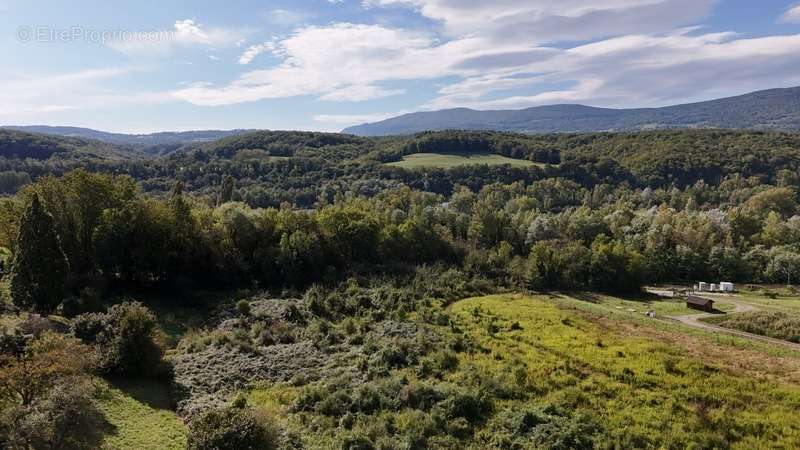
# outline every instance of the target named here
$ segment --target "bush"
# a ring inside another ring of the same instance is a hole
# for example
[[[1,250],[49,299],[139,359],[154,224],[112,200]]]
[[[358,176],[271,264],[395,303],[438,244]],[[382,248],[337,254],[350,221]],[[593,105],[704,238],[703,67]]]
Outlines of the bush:
[[[17,403],[27,407],[46,395],[58,384],[64,382],[76,382],[85,377],[90,349],[74,339],[50,332],[46,332],[37,338],[23,342],[5,342],[4,346],[11,347],[11,354],[0,354],[0,405],[8,405]]]
[[[251,311],[251,307],[248,301],[246,300],[241,300],[236,303],[236,311],[239,315],[244,317],[249,316]]]
[[[22,341],[12,339],[3,346],[10,352],[0,354],[0,437],[0,447],[15,449],[85,449],[97,448],[99,432],[102,428],[101,415],[96,410],[91,399],[87,371],[89,349],[75,339],[50,332],[44,332],[39,337]]]
[[[461,392],[457,391],[451,393],[436,407],[441,409],[445,417],[449,419],[464,418],[470,423],[474,424],[482,421],[492,413],[492,401],[484,395],[477,392]]]
[[[357,436],[352,436],[344,439],[342,443],[341,450],[374,450],[375,448],[372,442],[368,439],[363,437]]]
[[[104,422],[101,412],[97,410],[92,400],[88,387],[85,383],[62,383],[57,385],[46,394],[29,405],[13,407],[4,412],[0,441],[5,440],[8,448],[56,449],[72,450],[91,449],[99,448]]]
[[[209,411],[190,424],[187,446],[188,450],[270,450],[277,449],[279,444],[278,432],[274,423],[263,411],[250,408],[228,407]]]
[[[582,449],[589,449],[594,448],[594,437],[601,431],[601,427],[589,416],[578,414],[572,416],[562,409],[549,405],[544,405],[537,407],[518,410],[507,410],[497,416],[495,420],[502,428],[495,433],[494,440],[505,448],[537,448],[555,450]]]
[[[144,375],[148,376],[155,375],[163,368],[162,362],[163,350],[157,339],[156,328],[156,318],[150,310],[138,302],[126,302],[112,307],[105,313],[82,314],[73,320],[72,329],[73,334],[84,342],[98,347],[101,357],[99,368],[102,372],[139,376]]]

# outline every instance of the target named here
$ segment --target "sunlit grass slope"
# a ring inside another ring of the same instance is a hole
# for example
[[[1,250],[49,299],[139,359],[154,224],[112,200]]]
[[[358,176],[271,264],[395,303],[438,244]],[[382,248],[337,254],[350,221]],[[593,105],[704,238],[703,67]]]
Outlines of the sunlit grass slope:
[[[712,356],[704,360],[685,356],[693,343],[677,341],[663,342],[631,331],[634,327],[610,322],[590,320],[576,312],[562,309],[542,298],[515,296],[491,296],[464,300],[454,305],[453,310],[465,332],[477,339],[486,352],[467,356],[468,362],[490,373],[508,372],[512,366],[522,367],[531,390],[540,394],[537,402],[563,404],[590,413],[605,423],[606,440],[641,448],[685,448],[694,444],[706,447],[734,441],[734,448],[800,448],[800,386],[778,379],[766,381],[729,365],[721,356],[718,361]],[[517,408],[512,400],[506,407]]]
[[[181,421],[170,408],[169,396],[165,385],[150,380],[128,380],[110,385],[103,384],[98,395],[98,406],[108,423],[108,428],[101,448],[117,450],[140,449],[178,450],[186,448],[186,429]]]
[[[502,155],[485,153],[459,154],[435,153],[418,153],[405,156],[401,161],[389,163],[388,165],[410,169],[419,168],[449,168],[467,165],[502,165],[506,164],[517,167],[528,167],[541,165],[531,161],[511,158]]]

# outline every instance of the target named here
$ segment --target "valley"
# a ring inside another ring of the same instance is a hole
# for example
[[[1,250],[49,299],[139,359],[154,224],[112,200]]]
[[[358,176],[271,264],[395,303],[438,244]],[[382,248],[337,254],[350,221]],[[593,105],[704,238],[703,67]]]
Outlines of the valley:
[[[6,196],[0,200],[0,325],[1,437],[10,443],[55,442],[67,436],[72,448],[213,448],[223,442],[269,449],[742,448],[793,448],[800,433],[800,354],[795,343],[800,296],[784,284],[800,276],[800,177],[800,139],[792,133],[701,130],[545,135],[453,131],[387,138],[304,132],[254,132],[154,155],[94,141],[6,132],[0,167]],[[714,310],[710,315],[687,307],[683,292],[700,279],[734,281],[737,293],[713,294]]]

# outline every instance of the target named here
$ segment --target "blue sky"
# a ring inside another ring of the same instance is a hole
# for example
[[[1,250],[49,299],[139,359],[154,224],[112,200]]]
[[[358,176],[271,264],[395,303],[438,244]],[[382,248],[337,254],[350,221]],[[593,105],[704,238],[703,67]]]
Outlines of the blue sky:
[[[242,128],[334,130],[407,112],[445,108],[514,109],[553,103],[578,103],[610,107],[660,106],[740,94],[761,89],[800,85],[800,2],[769,0],[435,0],[155,1],[121,2],[78,0],[0,0],[0,53],[5,55],[0,77],[0,125],[40,124],[81,126],[120,132]]]

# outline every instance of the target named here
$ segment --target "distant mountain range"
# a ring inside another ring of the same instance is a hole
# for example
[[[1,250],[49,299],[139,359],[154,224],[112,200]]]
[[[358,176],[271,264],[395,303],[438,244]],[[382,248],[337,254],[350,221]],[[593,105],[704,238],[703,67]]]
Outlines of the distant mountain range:
[[[139,148],[149,153],[158,153],[165,147],[171,147],[204,143],[251,132],[256,130],[209,130],[178,132],[161,132],[149,134],[132,134],[112,133],[85,128],[53,126],[5,126],[0,128],[5,129],[56,136],[90,139],[112,144]]]
[[[629,131],[657,129],[704,128],[748,129],[772,129],[786,131],[800,131],[800,87],[760,91],[740,96],[689,104],[657,108],[623,109],[599,108],[581,105],[556,105],[535,107],[522,110],[506,110],[480,111],[464,108],[406,114],[379,122],[346,128],[343,132],[363,136],[400,135],[439,130],[488,130],[530,133],[616,131]]]

